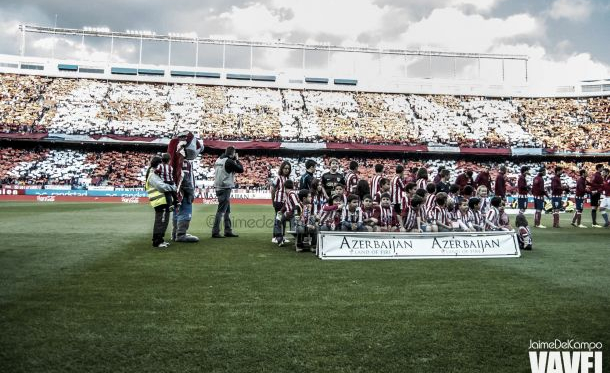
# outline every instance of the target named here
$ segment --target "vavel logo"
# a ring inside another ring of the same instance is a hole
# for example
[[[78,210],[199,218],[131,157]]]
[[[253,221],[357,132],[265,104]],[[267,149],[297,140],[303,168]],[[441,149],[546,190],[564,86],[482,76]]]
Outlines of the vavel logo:
[[[576,342],[572,340],[565,341],[557,340],[551,342],[533,341],[530,340],[529,356],[531,371],[533,373],[602,373],[602,348],[603,346],[601,342]]]
[[[121,202],[124,203],[132,203],[136,204],[139,203],[139,198],[137,197],[121,197]]]

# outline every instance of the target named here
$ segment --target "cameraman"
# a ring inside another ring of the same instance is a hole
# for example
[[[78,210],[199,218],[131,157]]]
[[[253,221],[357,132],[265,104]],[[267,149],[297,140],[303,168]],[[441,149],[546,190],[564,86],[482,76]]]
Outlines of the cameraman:
[[[212,238],[239,237],[232,232],[230,216],[230,199],[231,189],[235,186],[234,173],[244,173],[243,165],[238,161],[238,155],[235,151],[234,147],[231,146],[226,149],[225,153],[218,158],[214,165],[215,171],[215,180],[214,185],[218,202],[218,207],[214,222],[212,233]],[[224,236],[220,236],[220,222],[223,217],[224,214]]]

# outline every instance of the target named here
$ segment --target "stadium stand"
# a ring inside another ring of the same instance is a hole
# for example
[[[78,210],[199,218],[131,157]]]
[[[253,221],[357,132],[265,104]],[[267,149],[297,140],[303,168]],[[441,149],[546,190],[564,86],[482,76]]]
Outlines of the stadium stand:
[[[51,133],[55,134],[137,136],[144,138],[168,138],[183,130],[199,131],[205,139],[366,144],[390,144],[487,148],[547,148],[553,151],[610,151],[610,108],[610,97],[576,98],[514,98],[508,99],[464,96],[363,93],[192,85],[182,84],[137,83],[1,74],[0,79],[0,133],[9,134]]]
[[[43,185],[47,184],[60,185],[70,184],[76,186],[110,186],[124,188],[142,187],[147,163],[154,152],[148,151],[115,151],[58,150],[39,147],[35,150],[25,150],[10,148],[0,148],[0,184]],[[473,170],[475,179],[478,172],[485,167],[491,167],[491,180],[495,180],[500,165],[504,165],[508,168],[507,179],[510,185],[507,191],[511,192],[516,184],[520,166],[527,165],[534,169],[540,167],[541,163],[508,161],[502,162],[439,159],[429,160],[406,159],[395,157],[375,158],[339,157],[341,172],[346,172],[350,160],[355,160],[360,164],[359,177],[369,180],[373,177],[375,164],[380,163],[385,166],[385,174],[391,178],[397,163],[403,164],[407,170],[416,167],[427,167],[431,181],[440,165],[451,171],[450,181],[454,181],[458,174],[466,170]],[[244,166],[245,172],[237,176],[237,182],[241,188],[258,188],[267,189],[271,180],[276,176],[280,163],[285,160],[289,161],[293,167],[292,180],[299,180],[304,171],[305,158],[256,155],[242,155],[240,159]],[[570,188],[574,189],[578,170],[585,167],[591,174],[594,169],[594,162],[544,162],[549,172],[545,180],[548,187],[555,165],[563,166],[567,172],[563,176],[563,180]],[[206,153],[195,163],[196,179],[200,184],[210,184],[214,176],[213,164],[218,156]],[[318,178],[328,170],[331,157],[327,156],[310,157],[320,165],[315,173]],[[529,182],[534,178],[530,175]]]

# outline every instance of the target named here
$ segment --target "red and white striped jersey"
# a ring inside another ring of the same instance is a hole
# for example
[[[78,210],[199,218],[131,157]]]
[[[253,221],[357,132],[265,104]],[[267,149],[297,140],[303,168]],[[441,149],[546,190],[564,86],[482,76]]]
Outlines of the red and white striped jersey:
[[[483,198],[481,196],[480,201],[481,199],[480,206],[480,211],[483,216],[487,216],[486,215],[491,206],[489,197]]]
[[[323,207],[323,208],[320,214],[320,226],[325,226],[329,227],[334,226],[338,224],[339,217],[339,213],[338,206],[334,205],[327,205]]]
[[[170,164],[161,163],[156,167],[155,172],[162,178],[165,183],[174,183],[173,172],[173,168]]]
[[[423,205],[426,211],[426,216],[429,216],[436,205],[436,196],[433,194],[429,194],[426,198]]]
[[[447,215],[447,219],[448,225],[455,221],[457,221],[457,216],[456,212],[452,210],[450,211],[449,209],[445,208],[446,213]]]
[[[380,191],[378,191],[373,197],[373,203],[377,205],[379,205],[381,202],[381,195],[384,194]]]
[[[498,227],[499,225],[499,212],[497,208],[492,206],[490,206],[490,207],[486,214],[485,223],[485,228],[486,230]]]
[[[383,228],[394,227],[398,228],[400,225],[399,219],[397,217],[395,210],[390,206],[386,207],[380,206],[378,213],[380,215],[376,216],[378,219],[378,226]]]
[[[293,190],[292,190],[287,193],[287,196],[285,202],[285,206],[286,212],[287,214],[291,214],[297,204],[299,204],[299,201],[297,192]]]
[[[421,220],[425,222],[429,220],[428,212],[423,203],[419,207],[419,214],[421,218]]]
[[[429,180],[421,178],[416,181],[417,189],[424,189],[424,191],[427,187],[428,181]]]
[[[362,210],[360,207],[356,207],[355,211],[350,211],[350,210],[348,206],[344,206],[341,212],[341,220],[342,222],[353,223],[362,223],[363,217]]]
[[[346,184],[346,190],[347,194],[353,194],[356,192],[356,188],[358,181],[358,176],[354,173],[352,171],[348,171],[345,176]]]
[[[405,216],[405,212],[408,207],[410,207],[410,201],[409,197],[405,194],[404,194],[401,199],[401,209],[402,207],[401,214],[403,216]]]
[[[435,222],[440,223],[445,225],[449,225],[449,223],[447,215],[447,210],[443,207],[437,205],[431,210],[430,214],[430,218]]]
[[[312,196],[312,203],[313,211],[314,215],[318,216],[322,210],[322,209],[326,202],[326,199],[323,195],[319,194],[318,195]]]
[[[380,181],[383,177],[383,175],[375,174],[371,180],[371,185],[370,183],[371,191],[371,195],[374,196],[376,195],[379,190],[379,183]]]
[[[362,208],[361,207],[362,211],[363,220],[369,219],[375,217],[377,206],[371,206],[371,208],[367,209],[363,207]]]
[[[294,215],[302,224],[307,225],[315,223],[315,215],[312,214],[312,209],[313,211],[312,205],[308,204],[304,205],[300,203],[295,206],[294,211]]]
[[[273,185],[275,189],[275,195],[271,197],[273,198],[273,202],[277,202],[281,203],[285,202],[286,196],[284,185],[287,178],[284,176],[277,176],[277,177],[274,182]]]
[[[473,225],[480,226],[482,226],[483,223],[482,218],[480,211],[476,211],[471,209],[469,209],[468,214],[468,222]]]
[[[411,206],[407,206],[406,209],[403,209],[404,224],[404,228],[407,230],[420,229],[417,225],[417,219],[419,216],[419,208],[414,208]]]
[[[394,206],[394,204],[399,204],[401,201],[405,186],[403,178],[399,175],[397,175],[392,178],[391,185],[390,193],[391,197],[391,202]]]
[[[466,212],[465,213],[460,210],[454,213],[454,214],[456,221],[461,222],[466,225],[467,225],[469,219],[468,218],[468,211]]]

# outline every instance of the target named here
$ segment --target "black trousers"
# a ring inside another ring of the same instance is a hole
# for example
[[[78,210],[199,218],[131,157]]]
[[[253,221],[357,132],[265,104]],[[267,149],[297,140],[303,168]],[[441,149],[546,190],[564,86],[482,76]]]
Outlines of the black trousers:
[[[154,208],[155,212],[155,216],[153,230],[153,234],[152,243],[156,248],[160,244],[164,242],[164,236],[168,226],[170,219],[169,204],[165,204],[163,205],[157,206]]]

